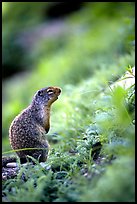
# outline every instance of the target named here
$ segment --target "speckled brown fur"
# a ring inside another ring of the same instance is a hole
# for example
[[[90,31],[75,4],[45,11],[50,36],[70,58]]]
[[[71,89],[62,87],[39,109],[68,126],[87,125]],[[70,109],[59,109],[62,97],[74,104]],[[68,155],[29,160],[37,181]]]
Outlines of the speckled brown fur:
[[[17,116],[15,118],[11,124],[10,128],[9,129],[9,135],[10,143],[13,149],[15,150],[27,148],[44,148],[46,149],[36,150],[32,150],[18,151],[16,152],[18,156],[19,156],[22,163],[26,161],[26,156],[28,155],[33,157],[41,162],[42,162],[46,161],[49,149],[49,145],[47,139],[46,141],[45,134],[49,131],[50,125],[50,108],[53,102],[57,100],[61,92],[61,89],[57,87],[47,87],[40,90],[38,90],[34,96],[31,104]]]

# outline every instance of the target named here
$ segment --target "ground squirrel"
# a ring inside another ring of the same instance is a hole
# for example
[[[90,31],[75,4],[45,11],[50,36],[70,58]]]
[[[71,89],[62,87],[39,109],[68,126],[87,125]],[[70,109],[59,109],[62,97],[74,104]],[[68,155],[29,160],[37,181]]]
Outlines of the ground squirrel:
[[[50,109],[53,102],[57,100],[62,90],[58,87],[47,87],[37,91],[33,98],[33,99],[30,105],[25,109],[17,116],[15,118],[11,124],[10,128],[9,129],[9,136],[11,147],[15,150],[27,148],[45,148],[43,149],[28,150],[22,151],[18,151],[16,152],[20,159],[21,163],[23,163],[27,161],[26,156],[27,158],[27,155],[34,157],[34,158],[39,160],[39,162],[43,162],[46,161],[49,149],[49,145],[48,142],[45,137],[45,134],[48,133],[50,126]]]

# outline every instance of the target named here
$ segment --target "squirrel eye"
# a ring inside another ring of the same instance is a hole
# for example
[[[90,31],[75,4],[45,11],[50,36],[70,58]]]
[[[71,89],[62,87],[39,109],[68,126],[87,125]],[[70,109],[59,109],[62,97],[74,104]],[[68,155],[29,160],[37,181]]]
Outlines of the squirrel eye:
[[[43,96],[43,92],[41,90],[39,91],[38,92],[38,96]]]
[[[52,94],[53,92],[53,90],[52,89],[48,89],[47,92],[48,94]]]

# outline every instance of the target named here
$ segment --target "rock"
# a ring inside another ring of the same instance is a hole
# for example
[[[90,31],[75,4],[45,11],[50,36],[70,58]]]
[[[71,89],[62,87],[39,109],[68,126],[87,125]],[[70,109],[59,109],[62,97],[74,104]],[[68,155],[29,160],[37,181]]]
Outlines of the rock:
[[[8,163],[7,162],[6,167],[10,168],[14,168],[17,167],[17,163],[15,162],[10,162],[12,163]]]

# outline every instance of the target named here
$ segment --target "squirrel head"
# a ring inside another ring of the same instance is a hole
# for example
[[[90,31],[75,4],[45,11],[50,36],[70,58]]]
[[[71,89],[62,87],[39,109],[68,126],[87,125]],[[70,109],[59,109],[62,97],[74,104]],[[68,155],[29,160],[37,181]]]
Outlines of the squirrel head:
[[[34,94],[33,102],[38,105],[42,105],[45,106],[50,107],[53,102],[57,100],[59,95],[60,95],[61,91],[62,90],[58,87],[45,87],[47,88],[43,88],[37,91],[35,95]]]

